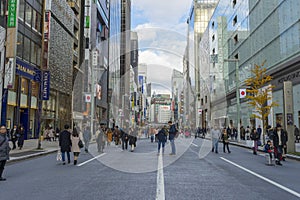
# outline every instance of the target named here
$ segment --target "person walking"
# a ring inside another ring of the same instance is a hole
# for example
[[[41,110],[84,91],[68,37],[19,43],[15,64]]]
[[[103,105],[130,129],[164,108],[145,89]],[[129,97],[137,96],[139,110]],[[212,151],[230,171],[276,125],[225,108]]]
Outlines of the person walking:
[[[13,146],[13,150],[16,149],[16,142],[18,139],[19,134],[18,136],[18,130],[17,125],[14,125],[13,130],[12,128],[10,132],[10,136]]]
[[[111,129],[109,128],[108,127],[107,134],[107,144],[109,147],[113,139],[113,133]]]
[[[70,163],[70,154],[72,142],[71,141],[71,133],[69,131],[70,126],[66,124],[64,127],[65,131],[64,129],[60,134],[59,139],[59,145],[61,149],[63,165],[65,165],[65,152],[67,155],[68,163]]]
[[[121,137],[122,143],[122,147],[123,151],[125,148],[127,151],[128,147],[128,138],[129,140],[128,135],[123,129],[119,130],[121,131]]]
[[[9,146],[9,140],[7,136],[7,131],[6,126],[2,125],[0,128],[0,181],[5,181],[6,179],[2,177],[4,169],[7,160],[9,160],[9,151],[11,150]]]
[[[298,142],[299,142],[300,138],[300,134],[299,129],[295,124],[294,127],[294,131],[295,141]]]
[[[73,130],[71,137],[71,142],[72,146],[71,147],[71,151],[73,152],[74,158],[74,165],[77,165],[77,161],[80,153],[81,152],[80,148],[78,144],[80,140],[79,134],[76,128],[76,126]]]
[[[24,138],[25,140],[24,135],[24,128],[21,124],[19,127],[18,134],[19,138],[18,136],[18,144],[17,142],[19,149],[20,151],[23,147],[24,143]]]
[[[103,153],[104,145],[105,144],[104,133],[101,127],[102,126],[99,126],[97,132],[96,130],[96,135],[97,149],[99,153]]]
[[[160,129],[157,134],[158,144],[158,156],[160,153],[161,146],[162,148],[162,154],[164,154],[164,150],[165,144],[167,140],[167,129],[166,131],[167,127],[165,125],[162,129],[161,127],[161,131]]]
[[[218,144],[221,134],[220,130],[217,128],[217,125],[214,125],[214,127],[211,132],[212,138],[212,152],[218,153]]]
[[[83,138],[85,145],[85,152],[88,153],[89,144],[91,139],[91,134],[90,127],[88,126],[86,126],[83,132]]]
[[[170,155],[174,155],[176,154],[175,139],[176,134],[177,130],[176,129],[175,124],[172,124],[172,121],[170,121],[168,122],[169,128],[169,138],[171,147],[171,151]]]
[[[257,129],[253,128],[250,135],[251,140],[253,140],[253,148],[252,146],[253,154],[256,155],[257,155],[258,143],[259,137],[259,133],[258,135]]]
[[[229,149],[229,133],[228,135],[227,131],[225,127],[223,130],[222,136],[223,148],[223,152],[226,153],[225,148],[226,146],[228,153],[232,153],[231,152]]]

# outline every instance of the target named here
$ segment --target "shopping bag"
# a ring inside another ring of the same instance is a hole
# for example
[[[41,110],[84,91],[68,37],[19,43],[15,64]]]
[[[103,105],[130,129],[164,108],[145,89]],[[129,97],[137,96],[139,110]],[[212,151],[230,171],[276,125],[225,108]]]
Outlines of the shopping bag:
[[[56,160],[58,161],[62,161],[62,154],[60,150],[58,150],[57,153]]]

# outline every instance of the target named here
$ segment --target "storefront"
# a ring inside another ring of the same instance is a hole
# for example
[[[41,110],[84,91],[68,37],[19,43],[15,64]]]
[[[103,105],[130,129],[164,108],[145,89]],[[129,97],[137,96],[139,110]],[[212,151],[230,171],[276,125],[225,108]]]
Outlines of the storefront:
[[[13,89],[5,89],[2,102],[2,123],[6,124],[8,129],[11,129],[14,125],[23,126],[25,131],[25,139],[36,138],[38,137],[38,107],[38,99],[40,90],[41,76],[41,71],[37,68],[21,60],[17,59],[16,62],[16,74],[15,81]]]

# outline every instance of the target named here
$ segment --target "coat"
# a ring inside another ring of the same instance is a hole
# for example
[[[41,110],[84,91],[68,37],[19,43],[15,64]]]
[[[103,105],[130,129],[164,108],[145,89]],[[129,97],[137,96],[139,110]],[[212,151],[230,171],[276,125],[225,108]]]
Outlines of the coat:
[[[7,160],[9,160],[9,153],[10,149],[9,144],[9,140],[6,134],[0,134],[0,161]]]
[[[81,151],[78,144],[80,139],[80,137],[74,137],[72,134],[71,136],[71,141],[72,145],[71,150],[73,152],[81,152]]]
[[[70,152],[71,150],[71,144],[72,146],[71,137],[71,133],[67,130],[65,130],[61,132],[59,136],[59,146],[61,147],[61,151],[64,152]]]
[[[167,134],[165,129],[161,129],[157,134],[157,139],[161,142],[166,142],[167,140]]]
[[[281,145],[285,146],[288,140],[287,132],[283,130],[280,131],[281,137],[281,141],[279,141],[279,137],[277,132],[275,129],[273,132],[273,137],[270,139],[273,139],[273,143],[275,147],[278,147],[280,142],[281,142]]]

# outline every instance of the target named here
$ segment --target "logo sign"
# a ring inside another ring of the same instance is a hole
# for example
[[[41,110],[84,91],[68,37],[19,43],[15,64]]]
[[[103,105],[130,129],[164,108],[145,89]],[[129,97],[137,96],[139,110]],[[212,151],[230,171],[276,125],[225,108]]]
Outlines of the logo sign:
[[[91,94],[86,94],[85,97],[85,102],[89,103],[90,101],[91,103]]]
[[[7,27],[10,28],[16,27],[17,21],[17,0],[9,0],[8,3],[8,14]]]
[[[240,93],[239,91],[240,95],[240,98],[245,98],[246,96],[246,89],[240,89]]]
[[[14,58],[9,58],[7,64],[6,62],[5,70],[6,70],[4,78],[4,88],[13,88],[14,84],[14,80],[15,74],[14,75],[15,67],[15,62]]]
[[[44,71],[43,74],[43,83],[42,88],[43,86],[42,95],[42,99],[45,100],[49,100],[50,92],[50,72],[48,71]]]
[[[93,66],[97,66],[98,60],[98,50],[97,52],[96,50],[92,52],[92,64]]]

